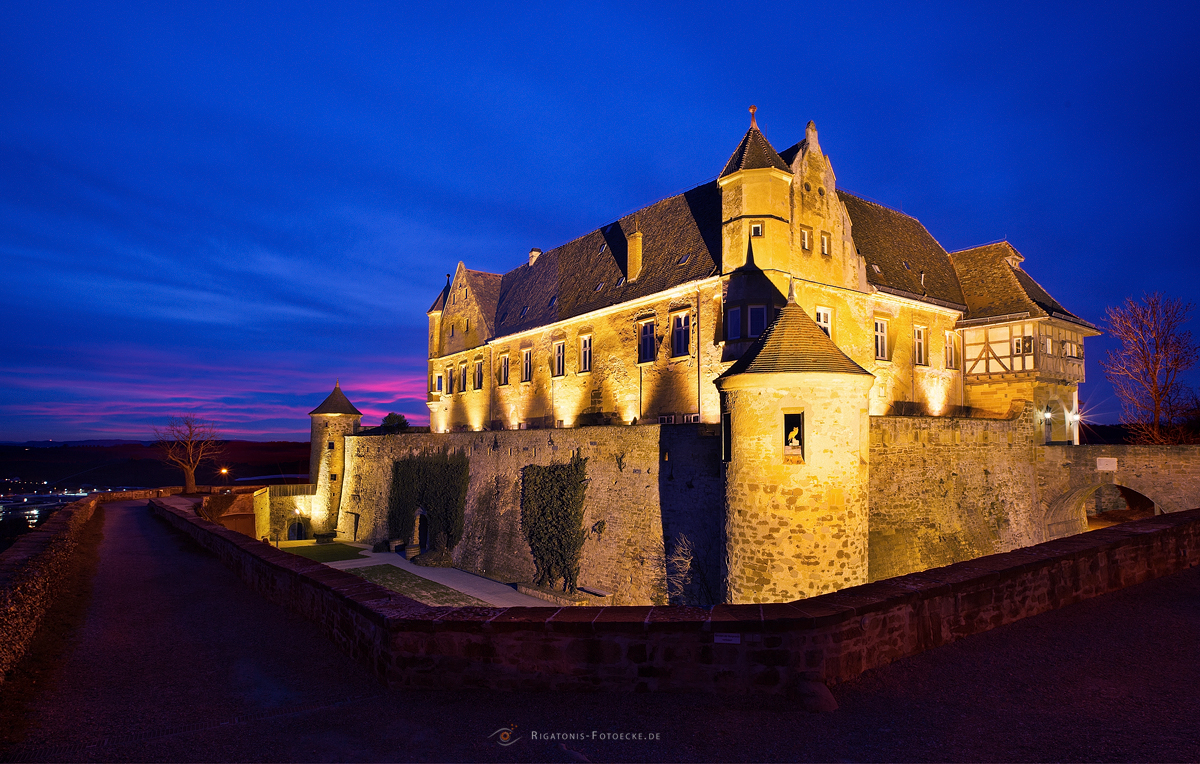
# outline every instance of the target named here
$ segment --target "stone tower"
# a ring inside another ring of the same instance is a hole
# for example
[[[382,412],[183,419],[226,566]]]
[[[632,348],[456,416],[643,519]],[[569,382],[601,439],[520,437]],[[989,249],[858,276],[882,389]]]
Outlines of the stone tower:
[[[869,393],[875,378],[844,354],[795,302],[794,290],[789,289],[789,299],[767,331],[715,382],[720,391],[726,479],[727,602],[736,603],[786,602],[867,582],[868,505]]]
[[[340,389],[340,384],[336,382],[333,391],[317,408],[310,412],[311,423],[310,438],[310,482],[316,483],[316,492],[313,498],[311,522],[314,532],[331,531],[336,529],[344,476],[345,460],[345,435],[357,432],[362,415]]]

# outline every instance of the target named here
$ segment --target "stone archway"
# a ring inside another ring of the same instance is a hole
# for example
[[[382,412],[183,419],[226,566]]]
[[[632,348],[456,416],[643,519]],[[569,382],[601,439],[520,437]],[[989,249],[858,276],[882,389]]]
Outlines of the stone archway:
[[[287,532],[287,538],[289,541],[300,540],[305,540],[307,536],[305,525],[301,520],[295,520],[288,525]]]
[[[1157,507],[1159,503],[1151,494],[1134,486],[1127,486],[1119,480],[1112,481],[1097,481],[1072,489],[1047,505],[1044,512],[1044,542],[1089,531],[1088,512],[1088,505],[1094,498],[1097,491],[1106,487],[1124,488],[1139,496],[1143,497]]]

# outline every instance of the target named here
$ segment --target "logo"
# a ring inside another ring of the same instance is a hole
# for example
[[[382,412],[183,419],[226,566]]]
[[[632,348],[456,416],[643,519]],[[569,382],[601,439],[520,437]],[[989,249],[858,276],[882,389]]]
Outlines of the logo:
[[[496,738],[496,742],[502,746],[509,746],[521,739],[515,736],[515,725],[510,725],[507,727],[500,728],[487,737],[492,738]]]

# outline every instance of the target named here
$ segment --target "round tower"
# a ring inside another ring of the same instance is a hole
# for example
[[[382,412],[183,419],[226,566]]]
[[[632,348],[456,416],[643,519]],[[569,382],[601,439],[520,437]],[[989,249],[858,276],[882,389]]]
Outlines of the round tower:
[[[727,601],[733,604],[787,602],[867,582],[868,505],[869,392],[875,378],[843,353],[798,305],[790,288],[788,302],[768,329],[716,383],[721,394],[723,449],[726,466],[726,523]]]
[[[311,423],[310,438],[310,482],[316,484],[316,492],[313,498],[311,522],[314,532],[333,531],[337,526],[345,464],[345,436],[357,432],[362,415],[353,405],[340,389],[340,383],[336,382],[333,391],[317,408],[310,412]]]

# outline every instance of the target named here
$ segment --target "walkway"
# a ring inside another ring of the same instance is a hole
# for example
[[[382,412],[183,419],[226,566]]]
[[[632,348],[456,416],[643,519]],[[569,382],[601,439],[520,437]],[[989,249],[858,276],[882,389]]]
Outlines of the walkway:
[[[373,553],[367,545],[342,542],[348,545],[362,548],[362,554],[368,559],[354,559],[325,563],[332,567],[344,570],[384,564],[391,565],[423,578],[430,580],[495,606],[509,607],[513,606],[542,607],[552,606],[549,602],[520,593],[508,585],[454,568],[436,568],[416,565],[395,553]]]
[[[784,698],[756,697],[386,690],[310,625],[253,594],[219,561],[175,532],[137,503],[107,504],[93,596],[69,655],[35,701],[27,744],[0,757],[32,761],[573,761],[554,741],[531,740],[531,733],[584,733],[587,739],[566,744],[594,761],[1198,761],[1200,753],[1194,720],[1200,715],[1200,568],[1021,621],[894,664],[832,689],[842,708],[832,714],[808,715]],[[591,732],[657,735],[659,740],[593,740]],[[512,724],[518,741],[503,748],[490,735]]]

